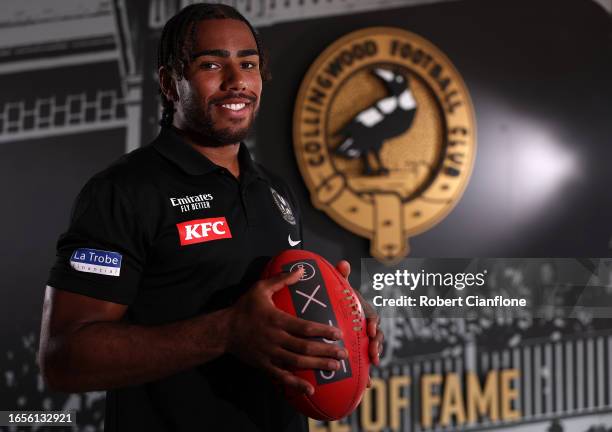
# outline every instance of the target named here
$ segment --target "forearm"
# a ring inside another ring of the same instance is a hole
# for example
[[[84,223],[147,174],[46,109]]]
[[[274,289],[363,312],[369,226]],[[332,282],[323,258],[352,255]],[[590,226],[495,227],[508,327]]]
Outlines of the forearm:
[[[230,311],[227,309],[188,320],[159,326],[144,326],[128,324],[120,322],[100,322],[88,323],[70,333],[50,338],[44,347],[43,368],[45,376],[51,387],[62,391],[79,392],[114,388],[138,384],[158,379],[212,360],[225,352],[229,335]]]

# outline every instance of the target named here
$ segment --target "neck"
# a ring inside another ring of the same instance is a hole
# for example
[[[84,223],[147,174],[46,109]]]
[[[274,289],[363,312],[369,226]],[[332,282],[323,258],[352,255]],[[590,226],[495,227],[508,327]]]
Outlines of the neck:
[[[240,143],[229,144],[220,146],[216,145],[213,145],[205,140],[199,135],[195,135],[179,128],[175,128],[178,132],[193,148],[212,162],[217,165],[225,168],[237,178],[239,177],[240,173],[238,158]]]

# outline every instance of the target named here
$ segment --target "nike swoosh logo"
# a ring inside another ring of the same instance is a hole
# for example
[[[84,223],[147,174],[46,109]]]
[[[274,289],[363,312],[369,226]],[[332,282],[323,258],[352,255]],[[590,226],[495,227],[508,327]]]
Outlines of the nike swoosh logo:
[[[293,241],[291,238],[290,233],[288,236],[288,242],[291,247],[293,247],[301,243],[301,240]]]

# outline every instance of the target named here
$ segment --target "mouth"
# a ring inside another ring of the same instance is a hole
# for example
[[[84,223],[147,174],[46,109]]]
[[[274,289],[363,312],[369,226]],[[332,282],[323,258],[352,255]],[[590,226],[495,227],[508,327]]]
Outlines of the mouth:
[[[221,107],[230,110],[234,112],[238,112],[244,109],[248,104],[243,102],[241,103],[232,103],[220,104]]]
[[[226,100],[219,103],[214,104],[218,111],[221,116],[233,120],[242,120],[246,119],[251,111],[252,103],[251,101],[243,99],[235,99],[233,100]]]

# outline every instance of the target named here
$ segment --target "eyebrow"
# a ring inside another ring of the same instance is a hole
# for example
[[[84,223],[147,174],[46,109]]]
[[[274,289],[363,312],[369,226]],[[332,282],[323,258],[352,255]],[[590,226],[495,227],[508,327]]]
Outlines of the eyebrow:
[[[193,60],[200,56],[213,56],[218,57],[229,58],[231,53],[227,50],[219,49],[212,49],[210,50],[203,50],[196,53],[192,54],[191,58]],[[244,57],[256,55],[258,56],[259,52],[255,49],[246,49],[244,50],[239,50],[237,53],[237,57]]]

